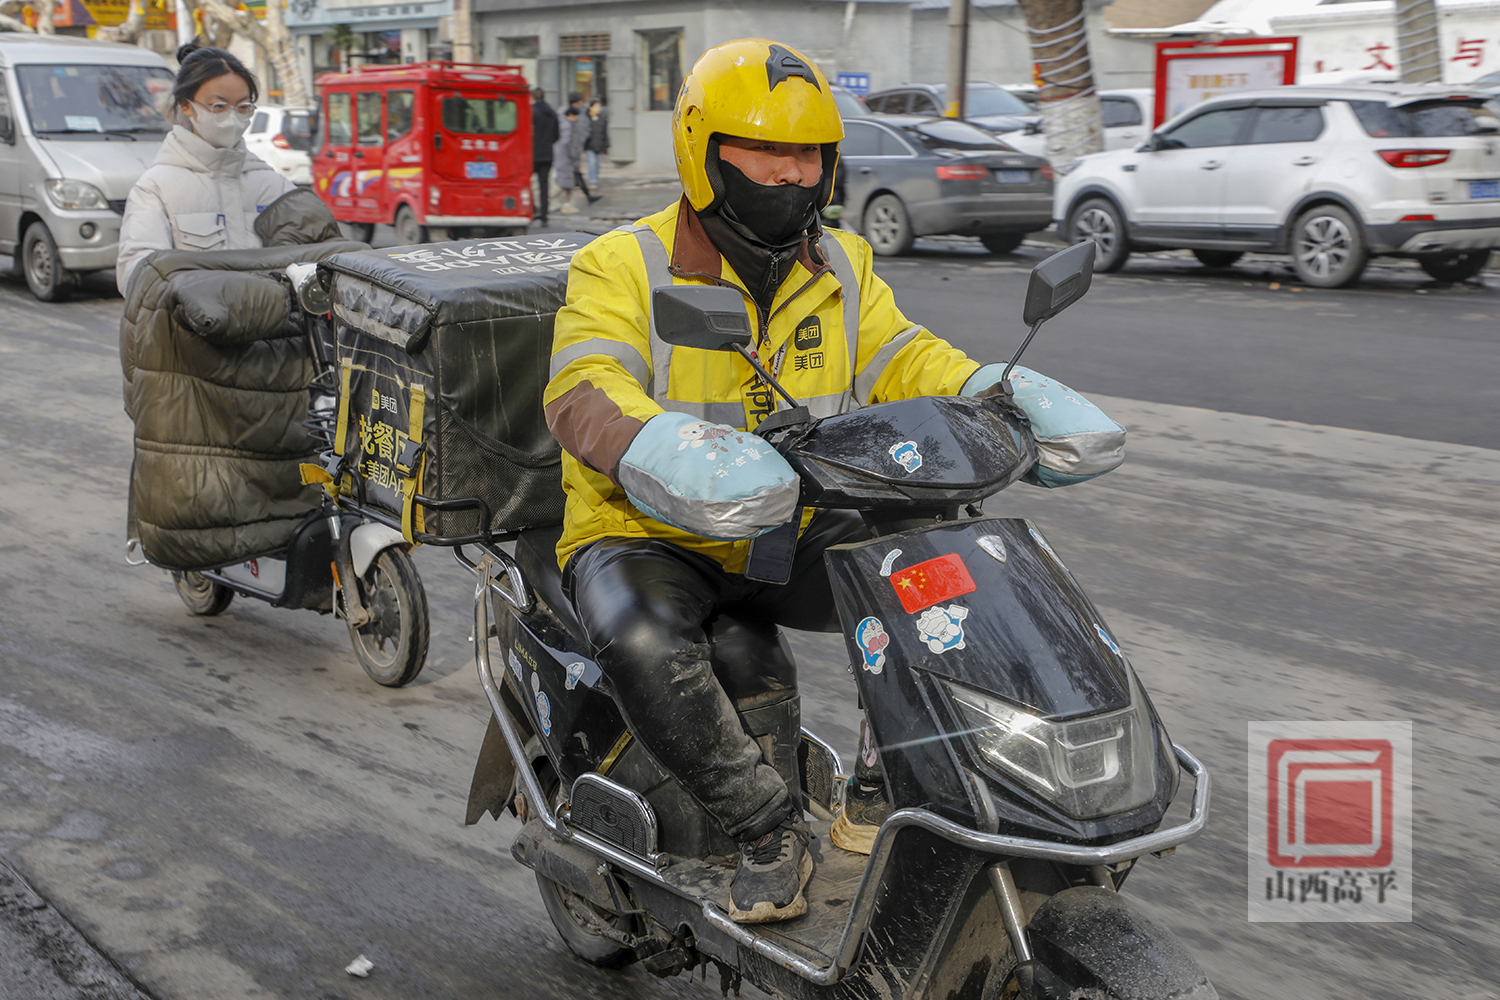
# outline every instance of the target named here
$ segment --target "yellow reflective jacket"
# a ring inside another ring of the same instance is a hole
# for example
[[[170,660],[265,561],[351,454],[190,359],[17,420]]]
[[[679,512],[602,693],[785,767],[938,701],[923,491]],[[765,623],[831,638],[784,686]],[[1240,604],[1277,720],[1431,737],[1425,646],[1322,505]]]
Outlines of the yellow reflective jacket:
[[[634,508],[615,477],[620,459],[645,422],[663,411],[677,411],[752,431],[768,413],[785,406],[738,354],[668,346],[655,335],[650,308],[651,288],[668,284],[720,284],[742,291],[760,358],[787,391],[819,418],[873,403],[921,396],[956,394],[980,365],[901,314],[886,283],[873,273],[869,243],[854,234],[828,229],[817,243],[805,244],[764,318],[723,256],[716,250],[686,200],[600,238],[577,253],[571,263],[566,303],[556,316],[550,379],[544,398],[547,421],[564,450],[565,527],[556,552],[561,566],[575,550],[606,537],[658,537],[713,558],[729,572],[743,572],[750,543],[714,541],[665,525]]]

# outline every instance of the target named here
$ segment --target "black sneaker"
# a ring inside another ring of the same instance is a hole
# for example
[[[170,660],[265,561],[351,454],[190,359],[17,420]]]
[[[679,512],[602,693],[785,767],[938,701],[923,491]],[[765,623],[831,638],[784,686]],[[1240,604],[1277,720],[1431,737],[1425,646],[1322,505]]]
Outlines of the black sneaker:
[[[837,847],[844,850],[865,855],[871,854],[875,835],[892,810],[886,796],[883,783],[865,784],[852,775],[844,789],[843,801],[839,804],[830,832],[830,838]]]
[[[760,923],[784,920],[804,914],[808,909],[803,889],[812,874],[814,863],[808,850],[809,828],[800,815],[790,816],[772,831],[754,840],[740,844],[739,864],[731,886],[730,919],[740,923]]]

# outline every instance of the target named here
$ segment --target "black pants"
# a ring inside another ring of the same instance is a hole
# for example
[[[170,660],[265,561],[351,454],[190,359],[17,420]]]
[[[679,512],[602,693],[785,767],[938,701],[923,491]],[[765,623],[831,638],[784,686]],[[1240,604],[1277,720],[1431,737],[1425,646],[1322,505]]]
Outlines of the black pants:
[[[587,199],[592,199],[593,195],[588,188],[581,167],[574,170],[574,186],[581,189]]]
[[[777,626],[832,633],[840,628],[822,555],[828,546],[870,537],[856,513],[823,511],[813,520],[799,542],[790,583],[783,585],[762,584],[723,571],[716,562],[660,539],[607,538],[580,551],[568,562],[563,584],[580,617],[600,668],[612,683],[633,735],[735,839],[748,840],[775,827],[789,813],[793,800],[785,779],[747,729],[747,718],[783,704],[792,710],[775,741],[794,755],[798,728],[796,668]]]
[[[550,197],[550,175],[553,165],[551,161],[544,162],[534,162],[534,172],[537,178],[539,194],[534,209],[534,217],[536,222],[540,224],[546,224]]]

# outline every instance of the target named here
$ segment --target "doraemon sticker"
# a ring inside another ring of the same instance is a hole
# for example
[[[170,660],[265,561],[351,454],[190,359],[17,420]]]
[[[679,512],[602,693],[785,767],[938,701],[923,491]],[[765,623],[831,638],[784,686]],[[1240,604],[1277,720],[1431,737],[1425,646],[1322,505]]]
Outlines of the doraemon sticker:
[[[909,474],[915,472],[923,463],[923,459],[914,440],[906,440],[893,445],[888,450],[888,454]]]
[[[549,736],[551,728],[550,707],[550,702],[545,692],[542,691],[539,675],[533,670],[530,681],[531,687],[534,693],[537,712],[543,736]]]
[[[865,617],[856,627],[854,638],[863,655],[863,668],[873,674],[878,675],[882,672],[886,659],[884,651],[889,646],[890,638],[882,622],[876,617]]]
[[[552,725],[550,714],[550,702],[545,692],[537,691],[536,696],[536,704],[539,722],[543,736],[550,736]]]
[[[931,607],[915,619],[921,639],[933,653],[943,653],[950,649],[965,649],[963,622],[969,615],[969,610],[957,604],[945,607]]]
[[[577,685],[584,675],[585,665],[582,661],[576,661],[567,665],[565,669],[565,688],[570,691],[575,689]]]
[[[1060,559],[1040,532],[1034,527],[1028,524],[1028,532],[1041,548],[1047,552],[1049,556],[1060,565],[1063,565]]]
[[[1094,627],[1098,636],[1117,656],[1121,655],[1119,647],[1109,634],[1099,624],[1095,623]]]
[[[522,678],[522,670],[520,662],[513,648],[508,654],[508,662],[511,669],[519,682]]]

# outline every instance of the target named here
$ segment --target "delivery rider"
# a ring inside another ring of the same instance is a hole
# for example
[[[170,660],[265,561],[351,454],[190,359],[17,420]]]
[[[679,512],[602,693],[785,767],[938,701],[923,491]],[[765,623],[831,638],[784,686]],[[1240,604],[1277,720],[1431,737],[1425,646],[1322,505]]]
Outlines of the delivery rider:
[[[798,480],[783,457],[753,433],[779,400],[738,354],[671,347],[655,336],[650,291],[664,285],[721,285],[741,291],[760,358],[776,379],[818,418],[870,404],[924,395],[971,394],[997,383],[1002,366],[982,366],[900,313],[889,287],[872,271],[872,250],[859,236],[820,228],[818,211],[828,202],[843,128],[825,76],[796,49],[750,38],[713,47],[698,60],[679,95],[673,117],[674,148],[684,195],[677,204],[590,243],[573,258],[565,307],[557,315],[545,414],[564,451],[565,527],[557,549],[565,586],[636,738],[741,845],[731,892],[731,916],[742,923],[781,920],[806,911],[803,889],[813,869],[798,787],[796,747],[801,724],[795,670],[773,626],[836,632],[838,624],[821,554],[826,547],[869,537],[856,514],[798,509]],[[765,621],[768,631],[729,664],[711,662],[707,625],[724,613]],[[1105,470],[1074,466],[1072,481]],[[1110,422],[1117,457],[1125,432]],[[878,821],[883,801],[856,818]]]

